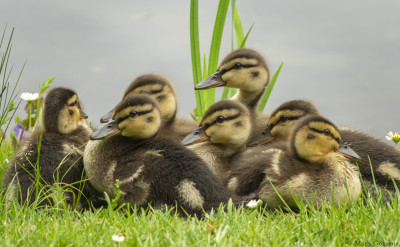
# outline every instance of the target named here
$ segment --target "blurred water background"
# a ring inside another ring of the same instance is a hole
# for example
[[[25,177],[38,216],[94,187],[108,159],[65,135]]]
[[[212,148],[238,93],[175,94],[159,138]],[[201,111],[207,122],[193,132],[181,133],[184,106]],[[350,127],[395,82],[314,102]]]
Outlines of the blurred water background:
[[[77,91],[91,122],[100,127],[98,119],[119,101],[127,85],[136,77],[145,73],[161,73],[173,81],[177,92],[179,108],[178,115],[188,117],[195,107],[190,55],[189,14],[190,1],[181,0],[163,1],[109,1],[87,0],[54,1],[2,0],[0,11],[0,25],[15,29],[10,63],[14,66],[14,77],[18,75],[18,70],[26,62],[19,87],[22,92],[38,92],[39,83],[51,76],[57,77],[52,85],[72,88]],[[282,103],[292,99],[307,99],[316,104],[324,115],[340,126],[347,126],[367,132],[381,139],[390,131],[400,131],[399,97],[400,85],[399,75],[400,65],[400,2],[395,0],[375,1],[368,0],[338,1],[296,0],[274,1],[237,0],[237,6],[246,32],[254,24],[253,29],[247,41],[247,47],[260,51],[266,57],[273,73],[284,59],[284,64],[265,112],[270,112]],[[214,0],[199,0],[200,50],[209,52],[212,33],[218,2]],[[229,16],[225,28],[220,61],[231,51],[231,22]],[[17,114],[24,115],[22,106]]]

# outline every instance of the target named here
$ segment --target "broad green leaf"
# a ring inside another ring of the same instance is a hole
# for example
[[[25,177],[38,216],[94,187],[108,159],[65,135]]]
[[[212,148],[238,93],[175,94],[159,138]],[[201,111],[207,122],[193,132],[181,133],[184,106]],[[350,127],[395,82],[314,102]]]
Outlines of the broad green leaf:
[[[258,112],[262,112],[264,109],[269,98],[276,81],[279,75],[281,69],[283,65],[284,61],[282,61],[282,62],[277,70],[269,83],[263,96],[261,100],[258,108]]]

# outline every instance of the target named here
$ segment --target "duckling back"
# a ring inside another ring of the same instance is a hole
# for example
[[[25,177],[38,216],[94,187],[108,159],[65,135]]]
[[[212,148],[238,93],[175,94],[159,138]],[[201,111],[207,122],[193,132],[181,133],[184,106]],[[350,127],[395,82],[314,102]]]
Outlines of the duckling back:
[[[160,125],[158,107],[152,99],[145,95],[133,95],[126,98],[117,106],[113,121],[103,128],[110,129],[111,124],[117,135],[107,137],[103,140],[91,140],[85,149],[84,160],[85,169],[89,177],[89,181],[98,191],[107,193],[112,197],[116,197],[115,188],[116,179],[121,182],[119,188],[122,193],[120,203],[128,203],[139,206],[146,206],[150,203],[155,207],[172,206],[177,206],[177,211],[184,211],[192,215],[202,215],[203,209],[207,211],[219,206],[220,203],[225,203],[230,199],[230,194],[211,172],[200,158],[179,143],[169,139],[159,138],[154,138],[156,132]],[[105,136],[96,133],[103,133],[102,128],[91,136],[99,139]],[[134,126],[140,126],[145,122],[147,127],[139,129]]]
[[[400,186],[400,152],[393,147],[376,138],[359,131],[347,128],[340,128],[340,132],[345,143],[352,147],[361,157],[361,161],[357,162],[363,180],[373,185],[374,181],[383,193],[386,188],[393,196],[396,192],[395,185],[398,189]],[[372,193],[376,193],[375,186],[369,186],[369,188]]]

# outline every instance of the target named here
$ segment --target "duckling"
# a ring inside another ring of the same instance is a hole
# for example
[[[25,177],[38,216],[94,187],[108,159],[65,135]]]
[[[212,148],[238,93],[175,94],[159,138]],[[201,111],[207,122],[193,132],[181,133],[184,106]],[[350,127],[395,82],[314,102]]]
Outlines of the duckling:
[[[116,180],[121,181],[119,188],[122,194],[118,203],[127,203],[141,207],[146,206],[150,203],[157,208],[167,206],[177,206],[178,213],[184,211],[191,215],[201,215],[204,210],[208,211],[228,201],[231,196],[230,192],[215,177],[200,158],[193,152],[174,140],[161,138],[154,138],[157,134],[162,123],[161,115],[156,102],[147,95],[128,95],[115,107],[112,121],[102,128],[93,133],[84,153],[84,166],[89,178],[90,183],[100,192],[105,192],[112,198],[116,197],[115,186]]]
[[[398,150],[386,143],[378,139],[359,131],[348,128],[339,127],[339,130],[345,144],[351,146],[354,150],[362,159],[357,163],[363,179],[373,196],[379,191],[388,190],[389,193],[394,194],[395,188],[392,177],[397,187],[400,187],[400,154]],[[279,107],[272,113],[265,129],[260,134],[249,141],[248,146],[259,145],[265,143],[270,143],[272,140],[277,141],[284,141],[289,139],[291,129],[295,126],[297,122],[311,114],[318,114],[317,108],[310,102],[302,100],[294,100],[285,103]],[[389,201],[390,196],[386,193],[383,200]],[[375,188],[373,180],[373,174],[376,182],[378,188]],[[371,173],[371,163],[374,174]]]
[[[231,164],[237,154],[243,150],[252,130],[252,124],[249,111],[243,104],[232,100],[223,100],[212,105],[205,113],[199,127],[186,137],[182,142],[185,145],[191,145],[187,146],[203,159],[213,173],[220,181],[224,183],[228,177],[231,171]]]
[[[231,99],[241,102],[249,108],[254,124],[254,134],[257,134],[264,127],[264,123],[268,120],[269,115],[265,114],[258,114],[257,111],[258,104],[264,93],[265,89],[269,82],[270,76],[269,68],[266,61],[260,53],[251,49],[239,49],[232,52],[227,56],[223,60],[215,73],[196,85],[194,89],[199,90],[223,86],[239,89],[235,96]]]
[[[61,186],[68,205],[76,205],[78,196],[85,200],[85,201],[96,195],[96,191],[85,180],[82,158],[84,146],[89,139],[92,132],[86,122],[87,115],[83,112],[82,107],[76,92],[66,88],[58,87],[49,91],[44,103],[43,125],[43,130],[38,130],[30,135],[21,145],[20,149],[16,151],[15,161],[10,164],[5,173],[3,180],[5,190],[8,190],[8,199],[17,198],[20,203],[26,203],[30,204],[35,201],[37,192],[35,186],[37,182],[45,186],[43,192],[48,195],[52,193],[52,189],[48,189],[48,185]],[[47,197],[39,203],[40,206],[56,204],[56,198],[51,196]],[[83,196],[79,195],[79,191],[83,191]]]
[[[259,198],[265,202],[268,208],[274,209],[285,205],[274,190],[276,190],[289,207],[297,208],[293,195],[300,199],[302,198],[318,206],[321,200],[332,203],[337,206],[356,200],[361,190],[361,184],[356,167],[349,159],[359,160],[359,156],[350,148],[344,144],[337,128],[328,120],[318,115],[312,115],[299,121],[291,135],[289,143],[276,143],[270,146],[262,152],[257,153],[251,152],[245,152],[233,162],[234,168],[228,183],[228,188],[239,195],[256,192]],[[332,191],[335,198],[332,202]]]
[[[177,99],[171,82],[163,76],[155,74],[145,74],[137,78],[129,85],[124,94],[123,98],[133,94],[146,94],[153,98],[158,104],[162,120],[162,126],[159,131],[158,136],[179,141],[183,139],[188,134],[197,127],[197,123],[195,121],[188,119],[176,117],[177,109]],[[114,111],[114,109],[101,118],[100,122],[104,123],[110,120]]]

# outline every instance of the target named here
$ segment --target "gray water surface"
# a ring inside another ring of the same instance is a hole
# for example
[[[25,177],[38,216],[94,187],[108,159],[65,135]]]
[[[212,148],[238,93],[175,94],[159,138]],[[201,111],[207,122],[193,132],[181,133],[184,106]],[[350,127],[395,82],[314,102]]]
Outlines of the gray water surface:
[[[126,86],[139,75],[153,72],[165,75],[173,81],[177,90],[180,116],[189,116],[195,107],[195,98],[193,89],[190,52],[189,19],[190,1],[99,1],[3,0],[0,5],[0,24],[2,28],[7,23],[9,30],[15,26],[12,53],[10,63],[14,65],[14,77],[26,60],[26,66],[22,75],[20,87],[22,92],[38,92],[39,83],[51,76],[57,76],[53,86],[64,86],[76,90],[92,122],[99,126],[98,119],[119,101]],[[381,139],[390,131],[400,131],[399,97],[400,43],[400,1],[379,1],[363,0],[341,1],[272,1],[238,0],[237,3],[245,31],[255,24],[247,42],[247,47],[257,49],[266,57],[273,72],[285,61],[282,71],[265,111],[270,112],[282,103],[292,99],[307,99],[316,104],[324,115],[340,126],[347,126],[367,132]],[[214,0],[203,0],[199,2],[200,49],[208,54],[218,2]],[[231,21],[227,20],[220,60],[231,50]]]

